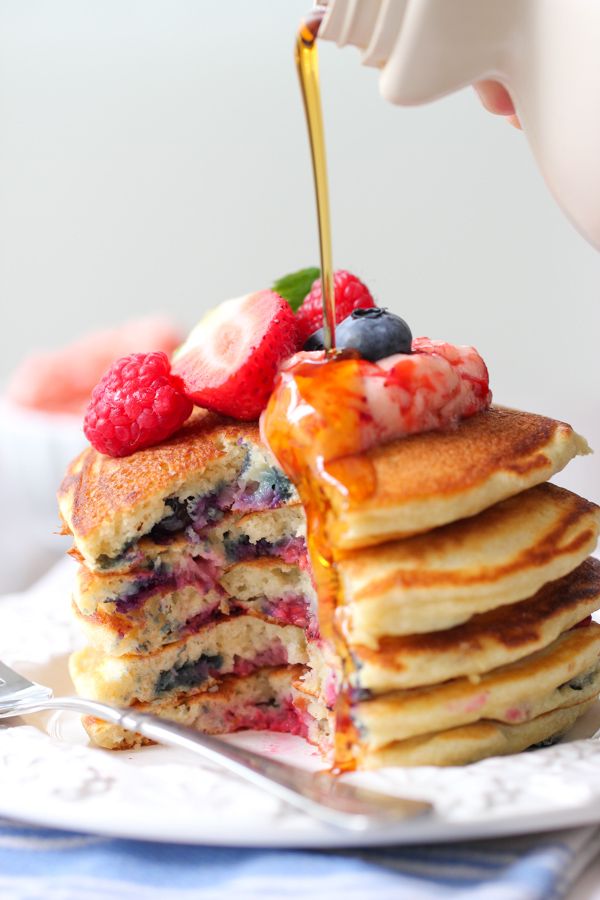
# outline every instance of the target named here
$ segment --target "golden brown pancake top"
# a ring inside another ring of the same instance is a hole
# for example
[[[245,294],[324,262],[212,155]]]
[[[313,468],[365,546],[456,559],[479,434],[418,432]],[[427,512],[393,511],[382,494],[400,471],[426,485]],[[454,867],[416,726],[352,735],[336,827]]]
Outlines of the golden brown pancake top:
[[[212,461],[222,456],[226,451],[222,442],[224,438],[230,440],[247,437],[255,441],[260,441],[257,423],[236,422],[199,408],[175,435],[158,445],[121,458],[112,458],[99,453],[91,447],[83,451],[71,464],[59,489],[58,496],[61,513],[73,532],[84,537],[104,520],[113,517],[121,511],[129,510],[145,499],[169,490],[169,486],[195,472],[200,472]]]
[[[567,440],[574,432],[568,424],[539,415],[500,407],[492,407],[462,421],[452,428],[412,435],[375,448],[361,457],[348,457],[328,465],[328,471],[343,484],[355,477],[359,483],[358,490],[344,499],[344,506],[366,508],[394,505],[437,496],[458,494],[486,481],[490,476],[500,471],[523,476],[545,468],[550,463],[544,449],[560,432]],[[334,503],[341,499],[338,492],[325,485],[325,489]],[[370,482],[370,490],[361,490]]]

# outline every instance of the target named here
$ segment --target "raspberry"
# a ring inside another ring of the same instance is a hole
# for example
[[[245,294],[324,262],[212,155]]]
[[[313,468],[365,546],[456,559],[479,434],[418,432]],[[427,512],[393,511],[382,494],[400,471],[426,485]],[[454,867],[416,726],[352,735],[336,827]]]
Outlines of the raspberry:
[[[376,305],[369,290],[356,276],[345,270],[339,270],[334,273],[334,289],[336,309],[336,324],[338,324],[350,315],[356,308],[370,308]],[[317,279],[296,314],[301,347],[309,336],[323,326],[322,290],[321,279]]]
[[[180,379],[171,373],[169,360],[164,352],[136,353],[121,358],[114,363],[94,389],[85,415],[83,429],[87,438],[97,451],[115,457],[127,456],[139,450],[156,444],[172,435],[191,414],[194,405],[182,392]]]

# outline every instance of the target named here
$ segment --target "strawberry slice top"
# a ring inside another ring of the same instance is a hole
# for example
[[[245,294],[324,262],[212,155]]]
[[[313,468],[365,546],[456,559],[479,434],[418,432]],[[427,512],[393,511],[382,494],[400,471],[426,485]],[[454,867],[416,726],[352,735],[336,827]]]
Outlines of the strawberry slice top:
[[[224,302],[207,314],[192,331],[185,342],[174,354],[172,371],[181,378],[186,395],[196,404],[242,420],[252,420],[258,417],[268,401],[280,363],[298,349],[298,333],[296,319],[287,302],[271,290],[264,290]]]

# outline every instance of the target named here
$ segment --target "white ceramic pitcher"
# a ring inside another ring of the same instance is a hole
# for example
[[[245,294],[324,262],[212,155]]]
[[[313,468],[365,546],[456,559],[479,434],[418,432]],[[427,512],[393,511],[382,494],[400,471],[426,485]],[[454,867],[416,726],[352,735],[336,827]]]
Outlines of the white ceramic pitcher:
[[[483,79],[495,79],[507,87],[538,164],[553,194],[574,224],[590,242],[600,250],[600,0],[329,0],[318,37],[361,48],[363,64],[381,69],[380,91],[387,100],[402,105],[422,104]]]

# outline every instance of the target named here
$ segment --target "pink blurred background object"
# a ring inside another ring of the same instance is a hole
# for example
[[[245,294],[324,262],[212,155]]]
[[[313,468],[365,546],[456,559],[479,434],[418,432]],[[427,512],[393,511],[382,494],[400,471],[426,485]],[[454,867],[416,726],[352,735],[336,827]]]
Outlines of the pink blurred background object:
[[[87,445],[82,429],[83,414],[93,388],[115,359],[133,352],[161,350],[170,355],[181,341],[180,332],[169,318],[157,315],[135,319],[117,327],[89,333],[61,349],[29,354],[15,369],[0,400],[0,508],[11,511],[0,527],[0,593],[22,590],[38,578],[70,546],[70,540],[57,534],[60,526],[56,503],[56,492],[69,462]]]
[[[56,351],[42,351],[26,356],[10,377],[5,394],[7,400],[19,406],[51,413],[68,413],[78,415],[84,411],[93,388],[108,368],[116,359],[134,352],[145,352],[161,350],[170,355],[182,340],[180,332],[168,318],[156,315],[133,320],[120,326],[91,333]]]

